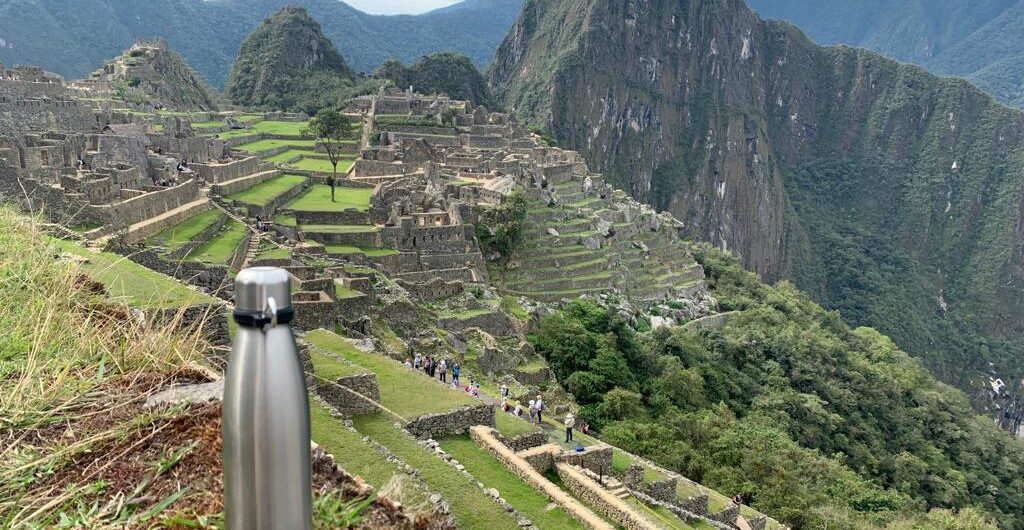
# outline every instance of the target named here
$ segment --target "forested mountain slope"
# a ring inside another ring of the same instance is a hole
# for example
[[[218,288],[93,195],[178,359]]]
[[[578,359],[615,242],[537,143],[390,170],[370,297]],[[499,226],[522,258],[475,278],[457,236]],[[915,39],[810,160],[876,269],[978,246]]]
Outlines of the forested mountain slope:
[[[468,55],[480,69],[485,66],[519,11],[521,0],[470,0],[433,12],[412,16],[380,16],[363,13],[338,0],[167,0],[158,2],[130,0],[0,0],[0,63],[37,65],[70,78],[83,77],[139,38],[163,37],[176,50],[206,79],[219,88],[223,86],[243,39],[267,17],[286,5],[295,3],[305,6],[313,17],[320,21],[327,35],[357,71],[371,72],[387,59],[394,58],[410,63],[431,52],[454,51]]]
[[[941,78],[864,50],[819,47],[788,23],[763,21],[740,0],[650,0],[625,3],[606,0],[530,0],[487,73],[498,96],[530,123],[546,128],[564,147],[581,150],[592,166],[637,197],[678,216],[689,234],[736,252],[746,266],[768,279],[791,278],[799,287],[855,325],[870,325],[893,337],[900,346],[921,357],[945,380],[969,388],[978,403],[987,403],[988,371],[1012,383],[1024,372],[1020,356],[1024,342],[1024,222],[1021,187],[1024,182],[1024,115],[998,104],[965,81]]]
[[[924,66],[935,73],[965,77],[1002,101],[1019,107],[1024,106],[1024,53],[1019,44],[1024,36],[1024,3],[1020,0],[931,0],[924,2],[913,0],[750,0],[750,5],[765,17],[786,19],[794,23],[816,41],[823,44],[845,43],[868,48],[890,57]]]

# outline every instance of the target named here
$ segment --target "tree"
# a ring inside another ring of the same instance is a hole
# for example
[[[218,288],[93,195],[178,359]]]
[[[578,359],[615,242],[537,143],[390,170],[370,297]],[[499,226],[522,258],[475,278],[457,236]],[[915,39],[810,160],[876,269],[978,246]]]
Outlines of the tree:
[[[342,145],[354,136],[351,118],[333,109],[326,109],[319,112],[310,122],[306,133],[314,137],[323,147],[333,167],[333,172],[330,181],[332,202],[335,202],[335,191],[337,176],[337,167],[340,160]]]

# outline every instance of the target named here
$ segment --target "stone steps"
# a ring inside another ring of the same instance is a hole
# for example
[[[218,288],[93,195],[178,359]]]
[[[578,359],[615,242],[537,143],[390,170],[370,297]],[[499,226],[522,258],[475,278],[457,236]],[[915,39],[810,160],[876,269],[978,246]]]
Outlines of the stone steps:
[[[211,201],[203,192],[200,198],[151,218],[129,226],[123,240],[129,244],[140,242],[158,234],[166,229],[194,216],[211,209]]]

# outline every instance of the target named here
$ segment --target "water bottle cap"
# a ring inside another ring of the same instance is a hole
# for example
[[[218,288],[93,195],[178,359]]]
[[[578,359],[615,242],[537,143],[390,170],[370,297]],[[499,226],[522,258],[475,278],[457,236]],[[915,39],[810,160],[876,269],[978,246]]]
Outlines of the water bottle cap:
[[[236,275],[234,295],[236,311],[247,312],[264,312],[270,303],[268,299],[273,299],[272,305],[278,310],[291,309],[290,282],[291,278],[289,273],[282,269],[274,267],[256,267],[242,270]]]

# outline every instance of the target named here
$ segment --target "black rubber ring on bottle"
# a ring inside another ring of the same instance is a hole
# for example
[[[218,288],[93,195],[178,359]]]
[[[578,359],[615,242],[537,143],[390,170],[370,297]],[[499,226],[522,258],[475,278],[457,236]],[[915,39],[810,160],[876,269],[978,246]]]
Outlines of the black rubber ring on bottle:
[[[240,326],[247,327],[260,328],[273,323],[272,316],[259,311],[245,311],[236,309],[233,313],[233,320]],[[294,310],[290,307],[281,309],[277,311],[277,324],[286,324],[292,321],[294,317]]]

